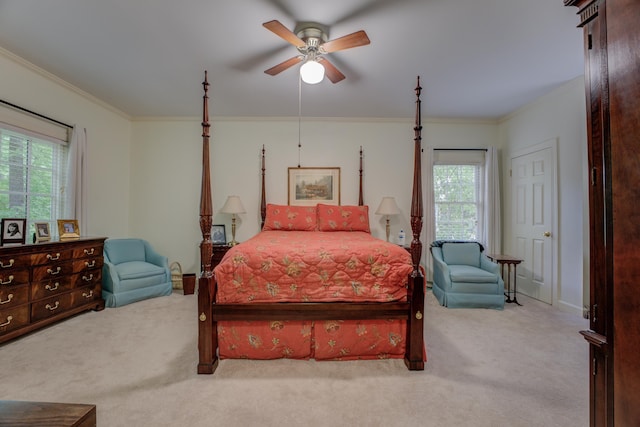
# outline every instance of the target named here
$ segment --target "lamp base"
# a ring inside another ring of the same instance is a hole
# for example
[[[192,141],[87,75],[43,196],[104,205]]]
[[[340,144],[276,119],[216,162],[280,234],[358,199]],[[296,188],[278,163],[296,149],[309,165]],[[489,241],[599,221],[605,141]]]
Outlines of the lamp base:
[[[390,236],[390,221],[388,216],[387,215],[386,222],[386,241],[389,242]]]
[[[234,246],[236,245],[240,243],[234,240],[233,240],[229,242],[228,241],[228,246]]]

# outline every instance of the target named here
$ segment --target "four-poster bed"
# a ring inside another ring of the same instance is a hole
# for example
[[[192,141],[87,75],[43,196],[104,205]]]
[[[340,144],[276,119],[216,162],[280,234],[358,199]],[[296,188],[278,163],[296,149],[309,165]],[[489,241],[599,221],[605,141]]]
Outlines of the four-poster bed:
[[[205,72],[203,106],[203,166],[200,211],[200,225],[203,239],[200,246],[202,271],[198,292],[198,339],[199,355],[198,374],[212,374],[217,367],[219,358],[314,358],[318,360],[340,360],[395,357],[403,358],[409,370],[423,370],[425,359],[423,333],[424,279],[419,266],[423,246],[419,238],[422,229],[420,81],[416,88],[416,116],[414,146],[414,169],[411,220],[413,236],[409,250],[371,237],[368,222],[368,207],[363,204],[362,177],[362,147],[360,151],[360,186],[358,206],[335,206],[319,204],[313,207],[283,206],[265,203],[265,150],[262,148],[261,233],[230,249],[217,267],[213,268],[211,234],[212,210],[209,153],[208,80]],[[335,343],[348,338],[348,331],[358,338],[347,349]],[[345,335],[335,335],[340,328]],[[286,336],[285,331],[296,331]]]

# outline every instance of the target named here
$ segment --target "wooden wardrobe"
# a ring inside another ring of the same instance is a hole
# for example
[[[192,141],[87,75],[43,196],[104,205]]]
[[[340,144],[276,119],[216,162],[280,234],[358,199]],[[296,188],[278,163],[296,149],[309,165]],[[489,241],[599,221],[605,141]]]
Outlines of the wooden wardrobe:
[[[590,330],[581,332],[590,346],[590,426],[638,426],[640,422],[640,0],[564,0],[565,6],[577,6],[584,34],[585,70],[589,172],[590,262]]]

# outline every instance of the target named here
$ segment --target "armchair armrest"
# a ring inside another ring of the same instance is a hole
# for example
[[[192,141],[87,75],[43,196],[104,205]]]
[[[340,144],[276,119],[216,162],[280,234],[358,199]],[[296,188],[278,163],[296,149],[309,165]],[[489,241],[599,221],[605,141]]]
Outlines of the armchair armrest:
[[[110,262],[106,256],[104,258],[103,269],[102,288],[112,293],[117,292],[119,287],[120,282],[118,274],[114,264]]]
[[[443,260],[441,256],[440,248],[433,248],[431,249],[433,261],[433,281],[438,284],[441,288],[446,290],[451,288],[451,284],[450,271],[448,266]]]
[[[496,274],[500,275],[500,268],[498,264],[490,260],[485,254],[481,254],[480,263],[480,268],[486,271]]]
[[[168,269],[169,267],[168,262],[168,258],[162,255],[157,252],[145,241],[145,255],[146,261],[155,265]]]

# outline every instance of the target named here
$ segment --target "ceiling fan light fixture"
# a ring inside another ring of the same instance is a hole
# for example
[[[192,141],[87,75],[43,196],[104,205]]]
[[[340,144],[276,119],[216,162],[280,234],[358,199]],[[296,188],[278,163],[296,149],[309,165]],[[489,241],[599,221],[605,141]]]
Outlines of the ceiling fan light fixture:
[[[308,84],[316,84],[322,81],[325,73],[325,69],[322,64],[319,63],[315,60],[310,59],[305,62],[300,68],[300,74],[302,81]]]

